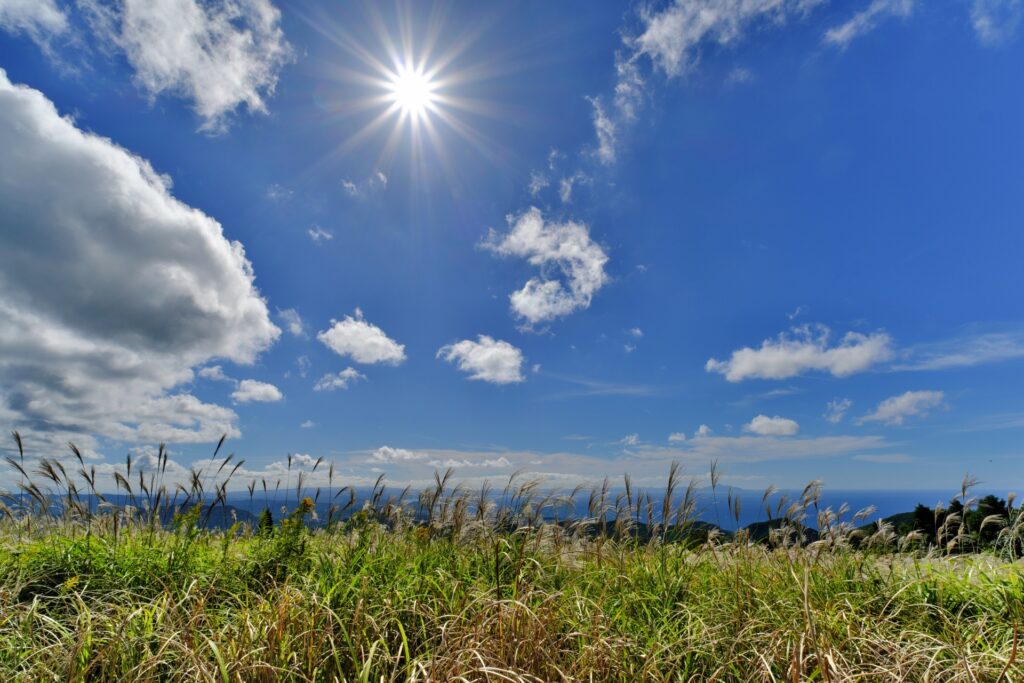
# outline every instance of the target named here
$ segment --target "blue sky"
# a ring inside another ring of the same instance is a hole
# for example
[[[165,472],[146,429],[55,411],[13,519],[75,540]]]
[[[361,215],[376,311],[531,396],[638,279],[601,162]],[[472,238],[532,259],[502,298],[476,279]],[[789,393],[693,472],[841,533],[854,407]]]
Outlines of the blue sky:
[[[517,468],[565,484],[631,472],[640,483],[657,483],[676,459],[695,477],[717,458],[729,484],[745,487],[796,486],[818,477],[831,488],[955,488],[966,471],[998,490],[1024,481],[1024,350],[1023,269],[1024,47],[1021,0],[976,0],[928,5],[914,0],[612,3],[570,2],[397,4],[167,0],[0,0],[0,225],[5,244],[0,269],[0,423],[25,435],[30,455],[63,456],[71,439],[108,475],[129,450],[145,463],[165,440],[179,475],[202,465],[222,433],[244,463],[237,483],[280,476],[288,453],[301,468],[324,456],[349,481],[422,482],[449,465],[463,481],[503,480]]]

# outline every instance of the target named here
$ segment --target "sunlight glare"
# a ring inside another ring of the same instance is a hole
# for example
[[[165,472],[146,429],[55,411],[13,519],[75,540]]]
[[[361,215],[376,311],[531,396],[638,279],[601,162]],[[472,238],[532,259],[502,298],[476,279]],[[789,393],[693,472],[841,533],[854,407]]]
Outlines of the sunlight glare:
[[[389,85],[390,98],[403,114],[417,119],[423,117],[428,110],[432,109],[436,99],[435,91],[436,85],[422,67],[414,68],[407,66],[400,66],[393,76]]]

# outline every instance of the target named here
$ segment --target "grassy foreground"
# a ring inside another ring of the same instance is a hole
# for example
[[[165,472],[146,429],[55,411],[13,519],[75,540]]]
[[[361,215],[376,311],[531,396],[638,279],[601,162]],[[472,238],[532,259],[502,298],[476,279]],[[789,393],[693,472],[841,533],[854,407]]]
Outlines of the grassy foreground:
[[[817,504],[813,486],[791,505],[767,543],[755,543],[743,534],[727,537],[693,524],[690,491],[677,496],[675,467],[659,504],[629,491],[608,501],[606,488],[590,493],[592,516],[567,523],[551,521],[561,504],[531,482],[512,486],[499,506],[485,490],[475,499],[442,478],[413,505],[376,496],[354,515],[316,520],[314,501],[295,492],[296,507],[277,524],[235,525],[228,531],[205,530],[201,477],[175,495],[173,525],[162,525],[159,489],[140,475],[145,497],[121,477],[135,504],[93,509],[83,503],[66,471],[44,460],[40,468],[62,493],[26,481],[19,496],[0,509],[0,679],[38,681],[829,681],[1024,681],[1024,571],[1013,555],[1020,539],[1000,532],[1010,553],[955,553],[957,543],[896,537],[884,525],[868,535],[828,510],[817,512],[820,541],[798,544],[800,522]],[[1019,511],[1013,510],[1014,533],[1020,532]]]

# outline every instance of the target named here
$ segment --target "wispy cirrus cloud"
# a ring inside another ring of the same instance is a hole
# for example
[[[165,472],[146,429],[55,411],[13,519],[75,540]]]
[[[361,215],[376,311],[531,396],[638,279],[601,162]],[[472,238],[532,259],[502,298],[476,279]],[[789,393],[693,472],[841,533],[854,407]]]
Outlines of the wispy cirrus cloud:
[[[0,0],[0,29],[16,34],[26,34],[45,51],[49,50],[50,40],[54,37],[67,32],[69,23],[66,11],[53,0]]]
[[[873,30],[879,22],[887,18],[894,17],[906,18],[912,14],[915,4],[915,0],[873,0],[866,8],[858,12],[844,22],[827,30],[823,39],[825,43],[844,49],[854,40]]]
[[[941,370],[980,365],[1024,358],[1024,332],[1011,331],[1007,332],[991,332],[960,336],[948,340],[912,346],[899,353],[901,360],[893,365],[893,370],[920,371]]]
[[[1024,0],[973,0],[970,15],[972,26],[979,41],[985,46],[997,46],[1007,42],[1014,36],[1024,16]]]

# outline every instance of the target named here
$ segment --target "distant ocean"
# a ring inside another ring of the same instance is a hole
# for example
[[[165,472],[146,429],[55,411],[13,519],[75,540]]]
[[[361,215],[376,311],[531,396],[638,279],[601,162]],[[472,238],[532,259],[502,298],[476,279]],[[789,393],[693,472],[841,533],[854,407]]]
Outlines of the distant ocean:
[[[850,522],[855,512],[873,505],[876,510],[857,525],[867,524],[895,514],[912,511],[918,503],[934,508],[937,502],[947,506],[958,492],[952,489],[932,490],[830,490],[826,488],[821,493],[818,507],[822,510],[830,507],[836,512],[845,503],[850,510],[843,519]],[[729,487],[720,487],[717,496],[713,496],[710,488],[699,489],[696,494],[697,518],[731,531],[769,518],[762,500],[763,491],[747,489],[732,489],[733,497],[740,500],[740,516],[738,525],[728,509]],[[262,493],[257,493],[250,502],[247,493],[231,492],[227,497],[229,504],[258,515],[264,506]],[[287,501],[288,510],[295,505],[295,490],[288,493],[281,489],[267,501],[276,516]],[[777,505],[783,495],[790,503],[799,499],[802,490],[780,490],[769,498],[772,517],[777,519]],[[561,519],[570,516],[581,517],[586,515],[588,491],[577,495],[574,514],[564,509],[559,512]],[[318,514],[325,518],[332,498],[331,492],[324,490],[317,504]],[[348,513],[360,509],[372,492],[368,489],[356,489],[356,501]],[[978,498],[991,493],[1005,499],[1008,491],[973,490],[969,495]],[[805,522],[809,527],[817,527],[814,512],[811,508]],[[609,490],[608,503],[613,505],[622,488]],[[389,487],[383,498],[400,495],[399,489]],[[659,489],[644,489],[655,501],[659,500]],[[406,503],[415,503],[417,495],[413,492],[406,499]],[[307,489],[303,495],[313,495],[314,489]],[[660,502],[656,502],[655,507],[660,508]],[[346,493],[341,502],[347,501]]]

